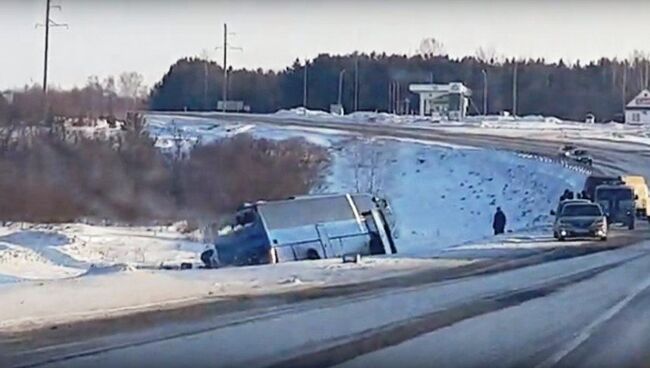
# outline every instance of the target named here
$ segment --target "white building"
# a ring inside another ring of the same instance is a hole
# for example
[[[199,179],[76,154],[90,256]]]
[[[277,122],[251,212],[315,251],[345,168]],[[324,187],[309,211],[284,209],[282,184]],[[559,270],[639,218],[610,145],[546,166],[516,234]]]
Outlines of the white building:
[[[646,89],[641,91],[638,95],[627,104],[625,110],[625,124],[650,124],[650,91]]]
[[[445,118],[456,121],[463,120],[467,113],[469,105],[469,96],[471,96],[471,90],[459,82],[445,84],[412,84],[408,86],[410,91],[419,95],[420,116],[431,116]]]

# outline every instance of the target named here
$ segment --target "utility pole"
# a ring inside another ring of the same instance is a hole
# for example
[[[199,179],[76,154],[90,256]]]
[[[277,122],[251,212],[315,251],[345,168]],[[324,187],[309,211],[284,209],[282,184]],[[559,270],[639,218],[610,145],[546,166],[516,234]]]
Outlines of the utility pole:
[[[208,90],[208,63],[207,56],[204,61],[204,73],[203,94],[203,107],[206,112],[208,109],[208,96],[207,98]]]
[[[339,74],[339,78],[338,95],[338,105],[341,106],[342,106],[342,99],[343,81],[343,77],[346,70],[344,69],[342,69]]]
[[[399,81],[395,81],[395,114],[400,115],[401,105],[400,99],[401,101],[400,86]]]
[[[43,76],[43,84],[42,86],[43,90],[43,94],[46,102],[47,88],[48,68],[49,40],[50,18],[51,2],[50,0],[46,0],[46,12],[44,25],[45,29],[44,53]],[[47,106],[47,103],[44,104]]]
[[[517,116],[517,63],[516,59],[514,64],[513,71],[513,95],[512,112],[513,116]]]
[[[243,49],[240,47],[235,47],[231,46],[228,42],[228,34],[229,36],[227,25],[228,24],[224,23],[223,51],[223,73],[224,73],[223,77],[222,98],[222,111],[226,113],[226,107],[227,107],[226,103],[228,98],[228,87],[229,83],[228,80],[228,76],[227,53],[228,49],[241,50]]]
[[[354,112],[358,111],[359,101],[359,57],[357,53],[355,56],[355,71],[354,78],[355,76],[354,83]]]
[[[643,65],[645,69],[645,78],[643,81],[643,88],[648,88],[648,61],[647,57],[644,61],[643,59]]]
[[[623,69],[622,86],[621,95],[622,107],[622,111],[624,115],[627,100],[626,102],[627,72],[627,60],[625,60],[623,64]]]
[[[223,49],[223,64],[224,74],[223,78],[222,107],[223,112],[226,112],[226,107],[228,88],[228,80],[227,57],[228,44],[227,40],[228,34],[227,29],[227,25],[228,24],[224,23],[224,33],[223,42],[224,40]]]
[[[309,61],[305,60],[304,70],[303,81],[303,107],[307,108],[307,100],[308,96],[307,92],[308,72],[308,62]]]
[[[393,85],[392,81],[389,81],[388,88],[388,96],[387,113],[392,113],[391,106],[393,94]]]
[[[488,86],[487,73],[485,69],[482,69],[483,81],[483,115],[486,116],[487,114],[487,104]]]
[[[46,123],[48,116],[48,112],[49,108],[47,94],[48,73],[49,55],[49,39],[50,27],[68,27],[68,24],[60,24],[53,21],[50,16],[51,9],[55,8],[61,10],[61,5],[52,5],[50,0],[46,0],[46,5],[45,20],[43,24],[37,24],[36,27],[42,26],[45,28],[44,49],[43,79],[42,89],[43,91],[43,118]]]

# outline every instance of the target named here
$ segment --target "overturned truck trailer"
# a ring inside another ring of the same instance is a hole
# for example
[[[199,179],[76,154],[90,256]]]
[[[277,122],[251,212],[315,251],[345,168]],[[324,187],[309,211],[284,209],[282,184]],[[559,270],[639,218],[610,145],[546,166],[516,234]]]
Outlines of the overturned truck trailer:
[[[378,254],[392,254],[397,252],[394,242],[395,224],[388,201],[365,194],[333,194],[298,197],[286,200],[262,202],[242,206],[236,215],[233,224],[220,231],[214,241],[214,245],[205,250],[201,255],[201,259],[207,267],[234,266],[263,264],[312,259],[339,257],[345,254],[373,255]]]

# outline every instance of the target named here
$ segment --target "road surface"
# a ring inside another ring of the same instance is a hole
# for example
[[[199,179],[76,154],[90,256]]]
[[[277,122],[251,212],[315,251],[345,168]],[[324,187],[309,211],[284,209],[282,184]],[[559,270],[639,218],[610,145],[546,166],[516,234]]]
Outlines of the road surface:
[[[62,326],[58,329],[6,336],[0,340],[1,365],[23,367],[204,366],[227,367],[394,367],[444,366],[457,367],[643,366],[650,358],[650,235],[648,225],[642,224],[633,232],[617,230],[608,242],[571,247],[571,243],[551,244],[542,250],[483,263],[453,275],[418,274],[413,277],[370,284],[328,292],[301,292],[281,300],[256,299],[217,302],[212,306],[190,309],[177,313],[146,314],[122,321],[110,321],[80,326]],[[555,155],[559,142],[487,136],[476,134],[453,134],[425,129],[397,129],[331,124],[322,125],[327,128],[352,130],[363,134],[390,135],[485,147],[536,152],[547,155]],[[594,153],[595,162],[604,173],[619,173],[632,170],[649,176],[648,162],[640,165],[640,158],[648,152],[637,149],[607,148]],[[300,125],[305,122],[254,117],[251,123]]]

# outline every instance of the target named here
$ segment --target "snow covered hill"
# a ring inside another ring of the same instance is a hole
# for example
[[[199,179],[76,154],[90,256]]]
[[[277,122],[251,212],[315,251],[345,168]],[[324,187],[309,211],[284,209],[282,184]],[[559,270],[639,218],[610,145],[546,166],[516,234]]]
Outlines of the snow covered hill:
[[[189,148],[193,143],[224,139],[246,132],[260,138],[281,139],[299,137],[328,148],[334,158],[329,172],[324,173],[326,185],[319,192],[371,192],[389,199],[398,220],[397,245],[401,256],[423,257],[452,246],[491,237],[491,219],[497,206],[502,207],[508,217],[507,230],[515,231],[548,225],[548,213],[564,188],[580,188],[585,174],[555,164],[496,150],[482,150],[423,141],[380,137],[365,137],[325,129],[272,126],[217,122],[208,119],[188,118],[152,117],[148,128],[162,150],[172,150],[177,141]],[[85,275],[93,264],[95,273],[98,269],[119,270],[115,265],[152,268],[164,263],[196,262],[205,245],[190,240],[172,228],[137,228],[92,226],[80,224],[44,225],[13,225],[0,227],[0,283],[28,280],[56,279]]]
[[[548,214],[565,188],[580,189],[584,181],[584,174],[558,165],[520,156],[511,152],[477,149],[409,139],[396,139],[388,137],[367,137],[320,128],[286,127],[218,122],[208,119],[155,116],[149,118],[149,128],[162,149],[170,149],[181,136],[188,142],[207,142],[230,137],[237,134],[248,133],[260,138],[281,139],[300,137],[329,149],[333,157],[333,164],[327,176],[327,186],[319,190],[326,192],[370,192],[388,198],[397,214],[399,229],[398,245],[400,253],[419,254],[491,235],[492,216],[497,206],[502,207],[509,219],[507,229],[518,230],[546,224],[549,219]]]

